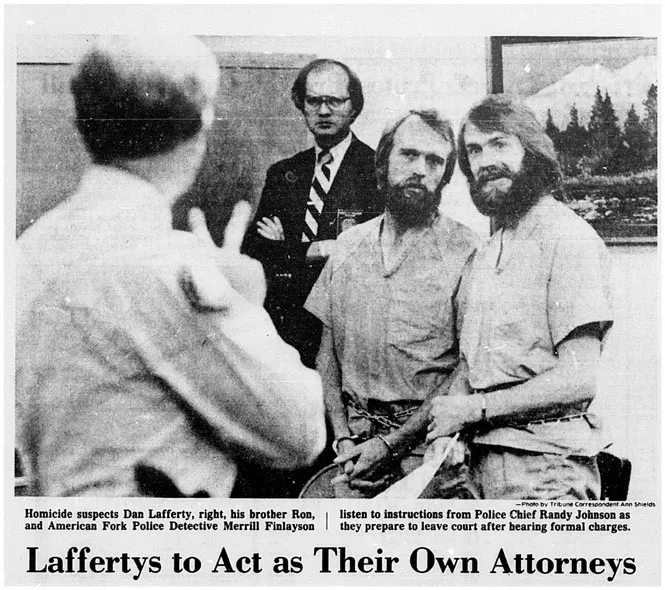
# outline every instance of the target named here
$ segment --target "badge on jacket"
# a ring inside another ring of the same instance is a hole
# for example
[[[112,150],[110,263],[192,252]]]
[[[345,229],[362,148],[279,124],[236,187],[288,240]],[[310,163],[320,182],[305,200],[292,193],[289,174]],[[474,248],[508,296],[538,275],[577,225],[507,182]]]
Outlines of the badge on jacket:
[[[359,210],[344,210],[340,209],[337,213],[337,234],[338,236],[344,231],[358,224],[363,213],[363,211]]]

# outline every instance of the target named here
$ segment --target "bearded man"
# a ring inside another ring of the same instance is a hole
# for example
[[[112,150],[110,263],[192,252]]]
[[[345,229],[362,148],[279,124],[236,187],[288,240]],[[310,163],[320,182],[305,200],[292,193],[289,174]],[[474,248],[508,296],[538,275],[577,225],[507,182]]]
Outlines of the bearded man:
[[[334,449],[343,473],[337,479],[336,495],[372,496],[423,461],[417,457],[424,443],[428,420],[428,399],[447,392],[450,376],[458,361],[453,298],[464,265],[475,246],[475,236],[468,228],[438,212],[442,191],[453,174],[456,158],[455,138],[450,124],[434,110],[412,111],[383,132],[376,156],[378,188],[386,200],[385,214],[345,231],[304,306],[322,321],[323,331],[317,366],[323,380],[327,414],[335,436]]]
[[[488,243],[479,249],[465,269],[458,299],[460,326],[460,361],[448,396],[433,401],[430,440],[462,431],[473,433],[470,449],[472,475],[485,499],[599,499],[600,481],[596,455],[604,446],[597,419],[587,410],[595,395],[597,370],[603,343],[612,324],[609,300],[609,264],[606,246],[592,228],[554,197],[561,185],[561,172],[552,142],[529,109],[507,96],[490,96],[472,108],[462,125],[459,137],[459,163],[469,182],[472,199],[480,212],[493,218],[495,231]]]

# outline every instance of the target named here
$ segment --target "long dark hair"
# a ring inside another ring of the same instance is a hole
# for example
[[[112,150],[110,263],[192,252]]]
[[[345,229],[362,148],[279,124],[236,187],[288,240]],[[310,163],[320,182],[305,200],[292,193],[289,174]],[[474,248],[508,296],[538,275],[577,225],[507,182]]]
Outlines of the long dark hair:
[[[485,133],[498,131],[504,133],[515,135],[520,141],[526,152],[532,157],[535,167],[541,172],[544,183],[543,190],[557,191],[560,187],[563,178],[561,169],[553,143],[532,111],[517,99],[506,95],[490,95],[477,104],[473,106],[461,125],[458,140],[458,156],[460,168],[469,181],[473,180],[464,138],[466,126],[470,123]]]

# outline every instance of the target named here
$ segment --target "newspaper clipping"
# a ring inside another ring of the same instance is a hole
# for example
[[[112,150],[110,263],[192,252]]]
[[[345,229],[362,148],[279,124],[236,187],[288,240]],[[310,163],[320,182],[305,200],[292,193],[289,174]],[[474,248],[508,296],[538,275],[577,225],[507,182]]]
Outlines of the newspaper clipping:
[[[6,200],[5,583],[9,585],[460,586],[656,586],[661,580],[658,193],[659,6],[655,5],[253,5],[169,6],[6,6],[6,103]]]

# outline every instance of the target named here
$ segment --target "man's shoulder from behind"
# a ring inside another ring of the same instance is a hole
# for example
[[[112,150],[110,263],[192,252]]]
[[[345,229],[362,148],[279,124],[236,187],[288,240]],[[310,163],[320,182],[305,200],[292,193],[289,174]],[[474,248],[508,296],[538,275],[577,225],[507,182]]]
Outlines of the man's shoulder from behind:
[[[192,233],[173,230],[168,226],[131,224],[133,216],[104,208],[84,207],[71,197],[40,218],[19,237],[17,244],[17,268],[18,288],[22,296],[32,298],[45,291],[55,288],[69,289],[73,293],[72,298],[79,298],[82,305],[91,304],[118,289],[123,292],[134,292],[140,295],[136,301],[150,300],[152,293],[146,286],[160,283],[170,291],[179,292],[179,271],[188,265],[215,264],[210,253]]]

